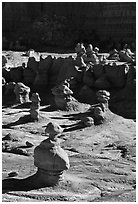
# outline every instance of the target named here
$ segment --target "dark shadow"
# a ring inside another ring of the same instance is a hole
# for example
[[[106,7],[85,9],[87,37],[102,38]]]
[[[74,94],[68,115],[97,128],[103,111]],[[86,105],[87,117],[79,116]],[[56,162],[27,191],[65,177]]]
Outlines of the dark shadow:
[[[13,178],[7,178],[2,181],[2,193],[6,193],[10,191],[28,191],[41,188],[53,186],[48,183],[46,184],[42,184],[38,183],[37,177],[37,173],[35,174],[23,179]]]
[[[29,116],[31,115],[25,115],[25,116],[18,118],[20,119],[16,121],[8,124],[6,125],[2,125],[2,128],[11,128],[9,127],[14,126],[24,124],[30,122],[34,122],[34,120]]]
[[[31,154],[26,151],[22,151],[24,150],[20,149],[20,146],[15,148],[2,150],[2,152],[5,152],[15,154],[26,156],[30,156]]]
[[[71,125],[67,127],[62,131],[64,132],[69,132],[83,129],[86,127],[85,125],[79,122],[80,123],[74,124],[76,125]]]
[[[65,117],[49,117],[52,119],[60,119],[58,120],[62,119],[60,120],[64,119],[68,119]]]
[[[49,106],[41,109],[41,111],[50,112],[59,110],[57,108],[51,105],[49,105]]]
[[[8,103],[2,105],[2,108],[15,108],[19,109],[26,108],[30,108],[31,102],[28,102],[21,104],[15,102],[13,103],[8,102],[10,103],[6,102]]]
[[[19,109],[23,109],[24,108],[29,109],[31,104],[31,102],[27,102],[22,104],[16,104],[18,105],[15,104],[14,108]]]
[[[88,112],[80,113],[72,114],[66,115],[62,115],[65,117],[69,120],[80,120],[85,117],[92,117],[93,113],[92,115],[92,112],[86,111]]]
[[[14,105],[14,103],[10,103],[12,104],[8,104],[2,105],[2,109],[5,108],[12,108]]]

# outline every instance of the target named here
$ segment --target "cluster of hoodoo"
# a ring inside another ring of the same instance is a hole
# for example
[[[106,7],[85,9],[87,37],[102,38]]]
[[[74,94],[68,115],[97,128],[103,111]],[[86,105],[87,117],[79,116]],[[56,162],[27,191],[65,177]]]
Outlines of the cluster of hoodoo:
[[[97,98],[99,102],[98,104],[93,105],[88,109],[89,117],[86,117],[82,118],[81,122],[86,126],[88,127],[94,125],[99,125],[104,123],[106,116],[107,110],[108,112],[108,102],[110,98],[110,93],[108,91],[104,90],[99,90],[98,92],[97,90],[96,96],[97,94]]]

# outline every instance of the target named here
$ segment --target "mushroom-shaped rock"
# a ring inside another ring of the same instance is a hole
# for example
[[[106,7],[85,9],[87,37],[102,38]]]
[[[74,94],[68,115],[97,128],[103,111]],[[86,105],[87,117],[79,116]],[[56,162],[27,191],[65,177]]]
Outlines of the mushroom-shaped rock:
[[[108,101],[110,98],[110,93],[108,91],[104,90],[99,90],[96,94],[99,102],[104,103],[108,103]]]
[[[54,185],[58,184],[59,181],[63,180],[63,171],[69,169],[70,164],[69,163],[69,159],[67,153],[60,147],[60,143],[58,138],[57,137],[62,133],[62,129],[59,125],[51,123],[50,122],[47,126],[46,131],[45,129],[46,134],[49,134],[49,138],[41,142],[41,144],[35,148],[34,153],[34,165],[39,168],[38,169],[37,175],[38,173],[38,182],[44,185]]]
[[[98,95],[96,96],[104,95],[109,97],[110,96],[110,92],[109,92],[105,90],[99,90],[96,94]]]

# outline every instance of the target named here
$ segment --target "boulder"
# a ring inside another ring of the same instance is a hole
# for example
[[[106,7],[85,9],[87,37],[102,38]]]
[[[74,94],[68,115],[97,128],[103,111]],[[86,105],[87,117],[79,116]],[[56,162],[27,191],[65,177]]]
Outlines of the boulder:
[[[92,126],[93,124],[94,126],[94,119],[91,117],[85,117],[81,119],[81,123],[88,127]]]
[[[61,128],[61,126],[56,123],[50,122],[47,124],[47,126],[45,130],[45,134],[49,136],[49,138],[53,140],[54,139],[58,137],[58,135],[59,135],[63,132],[63,128]]]

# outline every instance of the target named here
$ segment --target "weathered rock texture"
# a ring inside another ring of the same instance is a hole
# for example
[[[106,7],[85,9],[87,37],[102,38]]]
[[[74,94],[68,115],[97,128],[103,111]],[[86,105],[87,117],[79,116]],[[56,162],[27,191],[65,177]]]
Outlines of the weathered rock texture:
[[[69,159],[67,154],[60,146],[60,145],[59,141],[57,137],[61,134],[63,130],[62,129],[59,125],[49,122],[44,133],[49,134],[49,138],[41,142],[41,144],[35,148],[34,153],[34,165],[39,168],[38,169],[37,175],[38,173],[38,182],[47,185],[54,185],[58,184],[59,181],[63,180],[63,171],[68,169],[70,165],[69,164]]]
[[[18,84],[17,82],[14,88],[14,92],[16,96],[16,102],[19,103],[23,103],[31,101],[29,99],[30,88],[26,86],[22,83],[19,82]]]
[[[67,85],[61,84],[60,85],[53,88],[52,90],[53,96],[54,94],[55,103],[57,107],[57,108],[62,109],[66,109],[67,105],[70,101],[74,99],[71,95],[74,93],[66,86]]]
[[[41,100],[38,93],[33,93],[31,98],[32,104],[30,106],[30,113],[31,117],[33,120],[37,120],[38,121],[39,120],[39,116],[40,102]]]

